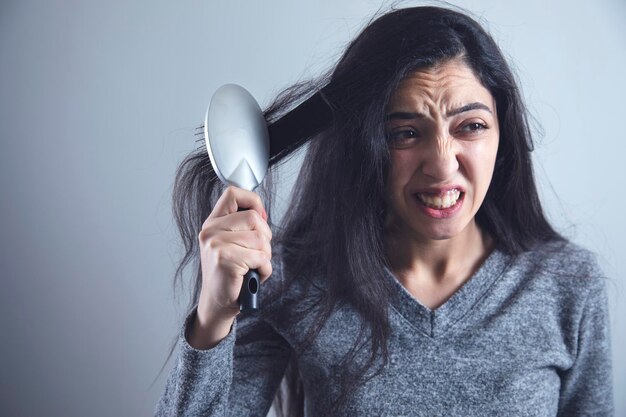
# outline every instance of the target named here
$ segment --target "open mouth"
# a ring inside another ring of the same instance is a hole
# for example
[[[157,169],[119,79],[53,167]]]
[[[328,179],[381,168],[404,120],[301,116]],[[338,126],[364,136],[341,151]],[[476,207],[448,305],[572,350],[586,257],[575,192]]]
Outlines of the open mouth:
[[[462,199],[464,193],[457,189],[451,189],[441,194],[427,193],[417,193],[415,194],[419,202],[420,202],[425,206],[434,209],[441,210],[446,209],[452,207],[457,204],[458,201]]]

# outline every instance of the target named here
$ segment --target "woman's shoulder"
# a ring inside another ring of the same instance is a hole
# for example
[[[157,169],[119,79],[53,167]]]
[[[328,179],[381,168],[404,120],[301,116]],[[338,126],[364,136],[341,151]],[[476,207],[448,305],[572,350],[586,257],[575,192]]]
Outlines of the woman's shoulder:
[[[327,292],[309,274],[293,272],[293,267],[289,267],[289,258],[282,245],[278,244],[272,247],[272,274],[260,287],[259,301],[261,318],[273,328],[294,346],[298,346],[302,341],[307,330],[313,326],[320,302],[325,298]]]
[[[573,273],[578,272],[588,272],[598,268],[597,256],[591,251],[576,243],[570,241],[566,239],[561,240],[552,240],[538,245],[531,250],[525,253],[526,257],[540,261],[547,266],[556,266],[565,272],[568,271]]]
[[[537,257],[547,266],[552,266],[557,267],[564,272],[570,273],[576,275],[586,275],[592,273],[599,273],[600,269],[596,254],[590,250],[579,244],[566,239],[550,241],[542,244],[530,251],[530,255]]]
[[[304,302],[308,299],[319,295],[325,292],[321,282],[302,271],[296,273],[290,268],[286,259],[288,255],[283,245],[277,243],[272,249],[272,274],[263,284],[260,299],[265,305],[270,304],[277,309],[284,309],[287,305],[300,304]]]
[[[526,274],[536,278],[541,278],[540,282],[560,288],[561,290],[566,289],[579,296],[583,296],[590,291],[602,290],[605,285],[606,277],[599,264],[596,254],[580,245],[565,239],[551,241],[538,245],[532,249],[517,256],[514,262],[515,267]]]

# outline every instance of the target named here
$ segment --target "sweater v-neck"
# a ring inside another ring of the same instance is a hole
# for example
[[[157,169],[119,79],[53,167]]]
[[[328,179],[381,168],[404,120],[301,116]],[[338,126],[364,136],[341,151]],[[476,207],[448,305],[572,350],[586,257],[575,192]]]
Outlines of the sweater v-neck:
[[[393,289],[391,303],[396,310],[411,324],[427,336],[433,338],[441,336],[454,324],[470,312],[475,305],[479,303],[488,290],[508,268],[511,257],[495,248],[474,274],[438,308],[432,310],[424,305],[407,290],[390,270],[386,268],[386,278],[392,281]]]

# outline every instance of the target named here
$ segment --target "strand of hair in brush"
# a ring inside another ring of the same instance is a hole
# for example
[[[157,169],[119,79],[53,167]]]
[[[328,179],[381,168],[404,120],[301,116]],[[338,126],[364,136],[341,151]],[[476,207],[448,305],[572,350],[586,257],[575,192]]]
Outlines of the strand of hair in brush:
[[[292,110],[279,119],[268,126],[268,130],[270,138],[270,160],[285,151],[288,151],[299,145],[318,133],[328,128],[332,120],[332,114],[330,106],[324,98],[323,90],[316,93]]]

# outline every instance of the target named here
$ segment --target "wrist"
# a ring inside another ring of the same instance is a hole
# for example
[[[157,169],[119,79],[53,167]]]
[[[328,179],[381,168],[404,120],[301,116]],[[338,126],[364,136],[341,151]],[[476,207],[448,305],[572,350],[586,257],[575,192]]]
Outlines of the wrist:
[[[188,332],[187,342],[194,348],[200,350],[206,350],[214,347],[229,334],[236,317],[228,318],[203,317],[196,312]]]
[[[196,310],[196,320],[201,327],[205,328],[210,326],[232,324],[239,311],[238,307],[232,311],[225,311],[217,309],[213,309],[201,300],[198,304]]]

